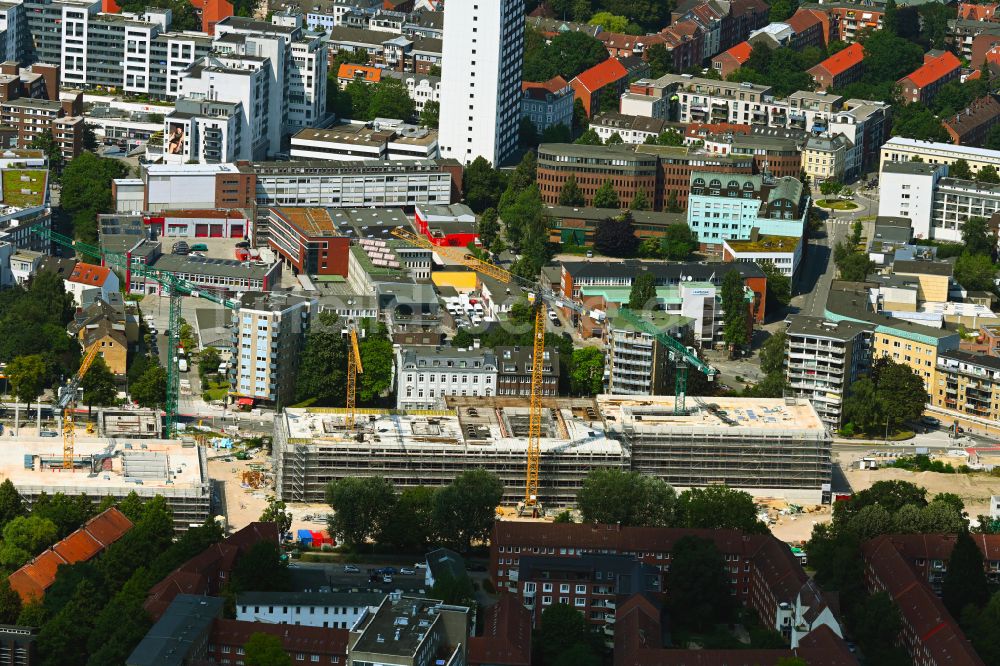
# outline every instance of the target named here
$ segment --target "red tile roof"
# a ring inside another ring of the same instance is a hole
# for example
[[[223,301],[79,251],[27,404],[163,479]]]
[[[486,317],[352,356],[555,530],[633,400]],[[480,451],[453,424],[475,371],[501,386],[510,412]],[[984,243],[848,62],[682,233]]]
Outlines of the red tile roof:
[[[244,646],[254,633],[265,633],[280,638],[285,652],[291,654],[306,653],[328,655],[343,655],[346,659],[349,630],[332,628],[244,621],[219,618],[215,621],[212,628],[210,642],[220,646]],[[324,658],[323,663],[332,663]]]
[[[831,77],[835,77],[862,62],[864,57],[864,49],[860,43],[852,43],[850,46],[836,53],[823,61],[810,70],[814,69],[823,68]]]
[[[794,29],[795,34],[800,34],[817,25],[822,25],[823,21],[814,12],[806,10],[798,10],[795,14],[784,22]]]
[[[34,599],[42,599],[47,588],[54,582],[59,565],[87,561],[119,539],[133,527],[132,522],[116,508],[112,507],[87,522],[83,526],[13,573],[8,579],[11,587],[26,603]]]
[[[721,55],[728,55],[741,64],[745,63],[750,58],[753,46],[748,41],[743,41],[727,50]]]
[[[958,10],[958,19],[962,20],[985,21],[994,21],[999,4],[980,4],[960,3]]]
[[[536,94],[543,99],[545,92],[555,94],[570,86],[563,77],[557,75],[548,81],[542,82],[534,82],[526,81],[522,82],[522,92],[528,92],[533,98]]]
[[[950,52],[947,51],[938,56],[925,56],[925,61],[923,65],[909,75],[900,79],[899,83],[909,80],[916,88],[924,88],[945,77],[961,67],[961,63],[957,57]]]
[[[68,281],[92,286],[103,286],[107,280],[111,272],[109,268],[81,262],[74,267]]]
[[[628,72],[618,59],[614,58],[609,59],[592,67],[578,75],[574,80],[583,86],[588,92],[594,92],[601,89],[626,77]]]
[[[190,0],[191,4],[202,12],[202,31],[210,35],[214,35],[215,25],[220,21],[234,15],[234,6],[227,0]]]
[[[121,9],[115,0],[102,0],[102,7],[101,11],[104,13],[120,13]]]
[[[470,638],[467,662],[472,666],[487,664],[499,666],[531,666],[531,635],[532,621],[531,612],[521,604],[515,594],[502,594],[498,603],[485,612],[482,624],[484,628],[481,636]]]
[[[367,83],[376,83],[380,81],[382,71],[381,68],[363,65],[345,63],[340,65],[338,72],[338,79],[353,79],[358,78],[362,79]],[[363,76],[358,76],[359,72]]]
[[[750,125],[721,122],[719,123],[691,123],[686,126],[685,131],[685,136],[693,138],[701,138],[711,134],[737,134],[750,135],[752,130]]]

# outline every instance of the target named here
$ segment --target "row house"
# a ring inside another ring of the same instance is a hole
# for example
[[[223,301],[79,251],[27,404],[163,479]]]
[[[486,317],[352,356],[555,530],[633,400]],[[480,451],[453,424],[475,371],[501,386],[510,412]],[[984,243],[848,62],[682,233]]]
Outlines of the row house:
[[[808,9],[800,9],[785,22],[794,30],[791,46],[798,51],[810,47],[826,48],[830,35],[830,21],[828,16],[824,11]]]
[[[632,57],[628,58],[610,58],[582,72],[570,81],[570,86],[574,89],[574,98],[580,100],[588,116],[592,116],[605,105],[617,108],[617,100],[627,88],[630,81],[648,74],[650,68],[639,58]]]
[[[637,527],[612,525],[525,523],[498,521],[494,526],[491,544],[489,573],[498,591],[516,593],[537,618],[545,607],[546,583],[550,583],[551,603],[559,603],[562,597],[575,607],[587,609],[587,620],[601,627],[612,617],[616,604],[635,593],[669,593],[668,583],[674,544],[687,536],[712,541],[722,556],[730,584],[730,593],[740,605],[754,609],[764,625],[782,633],[795,646],[800,637],[824,624],[841,636],[840,624],[824,593],[809,579],[789,547],[770,535],[749,535],[736,530],[719,530]],[[622,579],[626,574],[631,578],[626,584]]]
[[[960,20],[965,20],[995,22],[1000,21],[1000,15],[997,15],[998,3],[986,4],[959,3],[957,18]]]
[[[749,41],[744,41],[732,47],[726,51],[714,57],[711,62],[712,67],[720,76],[723,80],[727,79],[730,74],[739,69],[749,60],[753,48]]]
[[[768,24],[769,6],[761,0],[733,0],[727,3],[718,2],[714,0],[687,0],[678,5],[671,13],[671,25],[687,20],[695,21],[706,31],[703,59],[709,59],[748,38],[753,31],[762,28]]]
[[[916,70],[898,81],[904,103],[919,102],[927,105],[934,98],[943,86],[952,81],[958,79],[961,73],[961,61],[950,51],[932,51],[924,55],[924,63]]]
[[[328,52],[331,63],[339,51],[350,51],[367,54],[367,64],[396,71],[427,74],[433,66],[441,66],[442,40],[417,36],[391,35],[381,31],[344,27],[331,28],[328,38]]]
[[[865,585],[870,593],[886,592],[895,602],[901,615],[902,629],[893,641],[908,652],[914,664],[918,666],[943,666],[947,664],[962,664],[966,666],[986,666],[957,623],[932,588],[943,575],[955,540],[953,535],[917,535],[883,535],[869,541],[862,546]],[[976,540],[989,558],[999,557],[995,552],[1000,545],[1000,535],[976,536]],[[991,565],[997,560],[987,560]]]
[[[1000,37],[1000,23],[974,20],[953,19],[948,21],[948,31],[946,39],[946,45],[962,58],[969,59],[971,65],[978,68],[982,63],[982,58],[975,58],[977,54],[974,48],[977,38],[984,36]]]
[[[942,120],[942,124],[954,145],[981,146],[992,128],[1000,123],[1000,102],[990,94],[981,98],[974,100],[964,109],[954,116]]]
[[[530,397],[531,393],[533,362],[533,349],[529,347],[511,346],[500,346],[496,348],[497,370],[497,386],[496,395],[501,396],[509,396]],[[559,362],[559,349],[552,348],[544,350],[542,365],[542,383],[539,395],[548,396],[555,396],[559,393],[558,388],[560,371]]]
[[[817,89],[825,91],[830,88],[841,88],[851,83],[859,81],[863,72],[864,49],[860,44],[854,43],[807,70],[817,84]]]
[[[829,31],[827,37],[827,43],[838,40],[853,44],[864,31],[877,30],[882,28],[884,13],[884,8],[858,3],[844,2],[818,3],[801,4],[799,11],[806,10],[817,10],[825,13],[829,20]]]

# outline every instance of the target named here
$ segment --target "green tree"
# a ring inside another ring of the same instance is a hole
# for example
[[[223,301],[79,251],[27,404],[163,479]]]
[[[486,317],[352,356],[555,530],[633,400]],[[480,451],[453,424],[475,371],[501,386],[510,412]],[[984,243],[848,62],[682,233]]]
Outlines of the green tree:
[[[962,239],[966,251],[970,254],[991,256],[995,253],[997,246],[997,239],[995,235],[989,228],[987,220],[981,217],[972,217],[962,225]]]
[[[245,653],[243,662],[248,666],[292,666],[293,661],[290,655],[286,653],[282,641],[276,636],[266,633],[258,632],[251,635],[244,648]]]
[[[486,159],[480,156],[467,166],[463,174],[463,191],[465,195],[465,202],[478,214],[491,207],[497,208],[505,186],[503,177]]]
[[[36,150],[42,150],[45,154],[49,164],[50,171],[57,180],[62,171],[64,166],[64,161],[61,148],[55,140],[54,136],[50,130],[35,135],[29,143],[29,148]]]
[[[49,372],[44,359],[41,355],[30,355],[16,358],[8,364],[7,375],[11,390],[18,400],[28,405],[40,396],[49,379]]]
[[[721,288],[721,298],[724,315],[723,326],[723,339],[729,347],[731,355],[737,347],[745,346],[749,341],[749,310],[744,299],[744,284],[743,279],[738,270],[730,270],[723,278]]]
[[[897,636],[902,628],[902,622],[898,607],[887,593],[879,592],[863,599],[854,610],[850,624],[852,632],[866,657],[866,662],[893,665],[910,663],[905,652],[895,645],[895,641],[885,639]]]
[[[671,224],[667,227],[661,244],[668,259],[675,261],[687,260],[698,247],[698,241],[697,236],[685,222]]]
[[[674,521],[674,510],[677,499],[674,489],[660,479],[636,472],[610,468],[593,470],[587,475],[576,499],[585,522],[627,526],[654,527],[671,527]]]
[[[752,496],[745,492],[722,486],[710,486],[703,488],[692,488],[681,493],[678,499],[677,508],[678,526],[708,529],[734,529],[749,533],[766,533],[768,527],[758,519],[755,505]]]
[[[571,391],[573,395],[584,396],[594,396],[600,394],[603,388],[603,376],[605,364],[604,356],[600,349],[596,347],[574,348],[572,362]]]
[[[636,311],[651,309],[655,309],[656,305],[656,281],[654,275],[649,272],[642,272],[634,278],[632,283],[628,305],[629,309]]]
[[[522,117],[519,123],[518,136],[518,144],[523,148],[533,149],[539,145],[539,138],[537,128],[532,120],[526,117]]]
[[[765,342],[761,348],[760,353],[760,366],[762,371],[767,374],[783,373],[786,354],[787,333],[782,330],[771,335]]]
[[[108,367],[103,357],[98,356],[94,360],[88,372],[81,381],[80,385],[83,390],[83,401],[88,407],[99,406],[110,406],[117,403],[117,387],[114,375]]]
[[[238,593],[251,590],[260,591],[288,591],[291,587],[291,581],[287,561],[282,560],[282,553],[279,546],[269,541],[262,541],[251,546],[249,550],[240,556],[233,570],[231,585],[233,591]]]
[[[16,624],[22,609],[22,604],[20,596],[11,588],[8,579],[0,579],[0,623],[11,625]]]
[[[143,407],[150,408],[162,407],[166,401],[167,379],[167,371],[159,365],[151,365],[137,381],[130,384],[129,389],[133,400]]]
[[[72,496],[60,492],[50,495],[43,492],[36,499],[31,508],[31,516],[40,519],[48,519],[56,525],[58,539],[62,539],[83,525],[83,523],[94,515],[94,506],[84,494]]]
[[[791,301],[791,281],[770,259],[757,262],[767,278],[767,295],[766,302],[768,313],[773,313],[788,306]]]
[[[896,136],[900,136],[919,140],[934,141],[947,141],[949,136],[934,112],[919,102],[915,102],[900,106],[893,123],[892,134]]]
[[[289,532],[292,522],[292,514],[286,510],[286,503],[275,495],[268,498],[267,504],[259,519],[262,522],[273,522],[278,526],[279,535],[283,536]]]
[[[620,209],[620,200],[610,180],[606,180],[598,189],[595,193],[593,201],[593,206],[597,208]]]
[[[619,132],[614,132],[609,136],[605,142],[605,145],[611,146],[612,145],[621,145],[625,142]]]
[[[536,642],[544,664],[554,664],[564,654],[578,646],[590,647],[594,646],[595,640],[582,613],[566,604],[552,604],[543,610]]]
[[[580,145],[603,145],[603,142],[600,137],[594,129],[588,128],[580,134],[580,136],[576,139],[574,143]]]
[[[649,201],[643,189],[641,188],[637,190],[635,195],[629,205],[629,209],[635,211],[648,211],[650,207]]]
[[[38,554],[58,540],[58,528],[50,519],[34,516],[27,517],[16,517],[3,528],[4,545],[22,549],[33,556]]]
[[[304,348],[300,356],[299,366],[296,378],[296,400],[300,402],[311,399],[319,404],[330,405],[343,405],[346,400],[347,343],[343,337],[336,313],[328,310],[320,313],[306,335]]]
[[[571,143],[573,139],[571,128],[563,123],[557,123],[546,128],[541,133],[539,139],[540,143]]]
[[[975,177],[976,181],[988,184],[1000,184],[1000,173],[995,166],[982,166],[978,171]]]
[[[449,571],[435,579],[431,592],[431,598],[442,600],[446,604],[474,607],[476,603],[475,587],[473,582],[468,575],[453,576]]]
[[[401,552],[415,552],[424,553],[435,536],[434,512],[436,489],[425,486],[418,486],[404,489],[398,498],[394,509],[387,519],[382,532],[377,538],[380,543],[392,545]]]
[[[992,290],[994,286],[993,280],[997,270],[988,255],[963,253],[956,261],[954,269],[954,277],[957,282],[968,290]]]
[[[111,190],[111,183],[113,179],[129,176],[129,166],[118,160],[99,157],[91,152],[83,152],[69,163],[63,171],[61,180],[62,184],[60,203],[63,210],[73,221],[74,233],[77,239],[92,243],[97,241],[96,215],[114,211]]]
[[[533,30],[527,28],[526,33],[522,80],[529,81],[546,81],[559,74],[568,81],[573,79],[576,75],[608,58],[607,50],[601,41],[583,32],[569,31],[560,33],[547,42],[540,34]]]
[[[959,532],[948,562],[948,568],[942,583],[942,600],[953,617],[960,618],[964,608],[971,604],[978,608],[984,606],[989,598],[989,587],[984,567],[982,552],[969,533],[963,530]]]
[[[411,119],[415,113],[415,103],[410,97],[404,81],[391,77],[383,77],[380,81],[371,86],[371,95],[366,119],[371,120],[378,118],[400,119],[405,121]]]
[[[335,511],[329,519],[329,532],[350,547],[356,548],[364,544],[366,540],[375,538],[382,531],[382,527],[388,519],[395,506],[396,498],[393,485],[382,477],[347,477],[329,483],[326,490],[326,500]]]
[[[583,194],[578,185],[574,174],[570,174],[560,191],[559,201],[560,205],[564,206],[581,207],[585,205],[585,199]]]
[[[384,323],[378,323],[373,333],[370,329],[368,335],[358,343],[364,372],[361,374],[357,394],[357,398],[360,404],[371,404],[377,401],[381,395],[391,389],[393,376],[393,346],[388,334],[388,330]]]
[[[972,179],[972,173],[967,161],[963,159],[958,159],[948,167],[948,173],[949,177],[968,180]]]
[[[434,515],[435,524],[441,541],[466,553],[474,542],[485,542],[488,538],[495,520],[495,510],[502,500],[504,489],[503,483],[495,474],[483,469],[475,469],[460,473],[452,483],[438,491],[435,496]]]
[[[680,146],[684,145],[684,135],[676,129],[670,128],[660,133],[656,140],[656,144],[663,146]]]
[[[27,509],[23,499],[9,478],[3,481],[0,485],[0,529],[14,519],[18,517],[27,515]]]
[[[984,147],[991,150],[1000,150],[1000,125],[995,125],[988,133],[984,143]]]
[[[771,4],[769,19],[773,22],[783,22],[795,14],[799,4],[797,0],[775,0]]]
[[[984,662],[988,664],[995,664],[1000,663],[1000,592],[994,592],[982,612],[975,612],[970,619],[967,611],[963,610],[963,625],[977,652]]]
[[[600,26],[605,31],[617,33],[627,33],[630,21],[624,16],[618,16],[606,11],[594,13],[588,22],[589,25]]]
[[[436,101],[427,101],[420,113],[419,120],[420,125],[425,127],[437,129],[439,127],[440,107],[440,103]]]
[[[717,623],[727,621],[731,616],[733,608],[729,579],[724,559],[713,541],[693,536],[684,536],[675,542],[672,553],[670,570],[667,579],[668,598],[672,614],[678,624],[701,632]]]
[[[498,213],[495,208],[487,208],[480,216],[477,223],[477,231],[480,241],[484,247],[489,248],[491,247],[500,234],[501,228]]]
[[[646,53],[652,77],[657,78],[669,73],[674,73],[674,63],[672,53],[662,44],[657,43],[652,45],[647,48]]]
[[[944,500],[935,499],[921,510],[921,533],[956,533],[968,530],[968,522],[963,516],[961,510],[957,510],[953,504]]]
[[[834,258],[835,264],[839,270],[841,279],[848,281],[863,282],[874,269],[874,264],[869,258],[866,252],[858,251],[854,247],[841,242],[835,247]]]
[[[599,221],[595,230],[594,239],[594,248],[606,256],[626,258],[634,256],[641,242],[635,234],[632,215],[629,210],[620,215],[613,217],[609,217]]]

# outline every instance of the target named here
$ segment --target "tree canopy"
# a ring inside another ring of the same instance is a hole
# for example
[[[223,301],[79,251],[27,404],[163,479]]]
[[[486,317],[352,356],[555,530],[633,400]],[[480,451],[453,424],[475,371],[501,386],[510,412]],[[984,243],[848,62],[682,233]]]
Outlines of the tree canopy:
[[[527,27],[525,34],[525,45],[523,69],[523,80],[543,82],[560,75],[568,81],[587,69],[608,59],[607,49],[601,41],[582,32],[568,31],[560,33],[547,42],[541,33]]]
[[[621,214],[603,219],[598,222],[594,235],[594,247],[602,254],[608,256],[626,258],[634,256],[641,242],[636,235],[632,216],[629,210]]]
[[[674,489],[663,481],[640,473],[613,469],[597,469],[588,474],[576,499],[585,522],[629,526],[667,527],[674,525],[674,510],[677,499]]]

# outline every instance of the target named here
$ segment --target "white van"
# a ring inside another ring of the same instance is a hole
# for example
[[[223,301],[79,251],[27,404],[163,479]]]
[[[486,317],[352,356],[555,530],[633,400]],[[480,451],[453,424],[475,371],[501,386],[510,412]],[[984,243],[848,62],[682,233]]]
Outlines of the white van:
[[[178,365],[180,372],[188,372],[189,368],[187,359],[183,358],[178,358]]]

